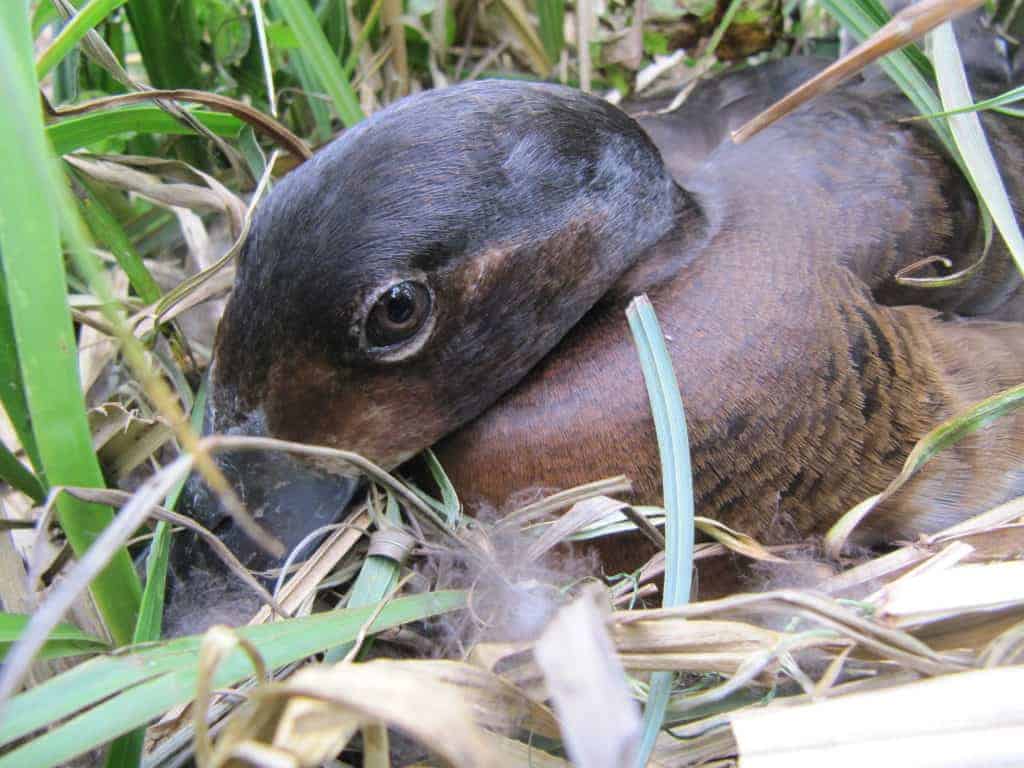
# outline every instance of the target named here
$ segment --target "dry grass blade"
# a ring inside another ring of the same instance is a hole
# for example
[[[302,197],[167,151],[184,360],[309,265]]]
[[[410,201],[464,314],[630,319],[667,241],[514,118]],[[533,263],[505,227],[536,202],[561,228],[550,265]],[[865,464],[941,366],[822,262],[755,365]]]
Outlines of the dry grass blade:
[[[576,10],[577,45],[576,45],[581,89],[587,92],[591,91],[593,63],[591,56],[590,44],[596,22],[592,0],[578,0]]]
[[[187,279],[164,295],[153,307],[152,318],[156,324],[167,323],[183,312],[211,298],[222,290],[212,279],[229,265],[241,250],[247,237],[256,208],[269,188],[271,172],[279,155],[276,150],[271,156],[248,205],[245,210],[235,241],[222,257],[205,269]]]
[[[242,229],[246,208],[243,202],[213,177],[183,164],[146,157],[89,158],[78,154],[64,156],[67,162],[90,177],[120,189],[131,192],[159,205],[217,212],[227,215],[236,234]],[[161,171],[175,173],[184,172],[202,181],[204,186],[191,183],[167,183],[157,176]],[[152,173],[137,169],[143,167]]]
[[[752,708],[732,715],[731,722],[745,768],[816,768],[821,765],[912,765],[922,768],[988,768],[1020,765],[1020,747],[1024,733],[1024,705],[1018,693],[1024,681],[1022,667],[968,672],[802,706]]]
[[[971,519],[962,522],[907,546],[844,571],[819,585],[819,589],[830,594],[849,594],[858,589],[865,589],[868,584],[899,573],[931,556],[942,543],[978,536],[991,536],[1002,529],[1006,524],[1024,516],[1024,497],[1018,497]]]
[[[524,527],[537,520],[583,501],[600,496],[607,496],[618,493],[629,493],[633,489],[630,481],[624,475],[586,484],[553,494],[539,501],[527,505],[507,516],[500,522],[504,526]]]
[[[81,44],[83,51],[101,66],[118,82],[128,88],[134,88],[138,86],[121,64],[117,57],[95,29],[90,29],[81,40]],[[76,16],[78,10],[67,0],[53,0],[54,5],[60,15],[66,20],[70,20]]]
[[[826,598],[793,590],[780,590],[759,594],[745,594],[668,609],[626,611],[614,614],[612,620],[623,625],[645,620],[673,617],[680,618],[702,618],[748,612],[779,615],[790,619],[799,617],[836,632],[841,637],[855,641],[874,653],[924,674],[940,674],[963,669],[963,662],[938,653],[905,632],[891,628],[881,623],[858,615],[848,608]]]
[[[732,133],[732,139],[737,144],[745,142],[760,131],[794,111],[802,105],[832,90],[845,80],[861,71],[873,62],[891,52],[914,42],[942,23],[979,7],[984,0],[922,0],[898,13],[875,34],[844,57],[796,89]]]
[[[716,541],[728,550],[752,559],[766,562],[781,563],[790,562],[785,559],[774,554],[752,537],[746,534],[732,529],[717,521],[708,518],[696,517],[694,523],[698,530]]]
[[[393,96],[401,96],[408,93],[409,83],[409,68],[403,17],[403,5],[401,0],[384,0],[382,8],[382,22],[387,28],[391,52],[391,61],[397,80],[397,93]]]
[[[737,621],[664,619],[613,625],[613,638],[626,668],[637,670],[678,669],[693,673],[713,672],[725,675],[735,675],[751,654],[768,652],[795,636]],[[803,647],[816,647],[844,644],[834,639],[805,639]]]
[[[910,575],[888,586],[876,601],[881,615],[889,620],[892,625],[907,629],[952,619],[963,623],[971,613],[990,613],[1008,608],[1024,606],[1024,561],[966,564],[944,569],[934,569],[915,575]]]
[[[492,751],[502,756],[504,762],[510,765],[529,766],[533,768],[572,768],[571,764],[564,759],[550,754],[534,746],[516,740],[495,735],[487,734]]]
[[[251,642],[240,636],[228,627],[214,626],[204,634],[199,650],[199,671],[195,701],[193,708],[193,727],[195,735],[196,759],[199,766],[211,765],[213,751],[207,723],[206,714],[213,695],[212,682],[217,669],[223,659],[236,648],[241,648],[252,663],[258,681],[265,682],[269,679],[266,666],[260,653]]]
[[[564,541],[573,534],[605,518],[609,512],[619,510],[625,505],[607,497],[601,496],[578,502],[572,506],[568,512],[558,517],[528,549],[524,556],[528,562],[537,560],[550,550]]]
[[[602,589],[589,589],[571,604],[560,609],[544,631],[535,647],[535,657],[543,673],[562,728],[563,740],[574,765],[584,768],[615,768],[633,763],[641,737],[641,722],[639,710],[627,687],[623,668],[617,658],[605,624],[606,605],[602,612],[600,603],[606,596]]]
[[[291,616],[314,595],[319,585],[334,569],[341,560],[367,532],[370,519],[369,512],[364,510],[353,517],[343,526],[332,532],[322,543],[314,554],[303,563],[292,577],[282,587],[276,595],[283,609]],[[264,623],[272,618],[272,610],[270,606],[264,606],[249,623],[253,624]]]
[[[90,389],[110,362],[114,359],[118,351],[116,343],[107,334],[93,327],[83,326],[79,334],[79,364],[82,392],[87,395]],[[112,293],[119,300],[126,300],[128,292],[128,279],[124,272],[117,272],[112,281]]]
[[[496,18],[500,31],[499,35],[503,42],[507,43],[527,61],[531,69],[539,76],[546,77],[551,72],[552,64],[522,0],[495,0],[488,9]]]

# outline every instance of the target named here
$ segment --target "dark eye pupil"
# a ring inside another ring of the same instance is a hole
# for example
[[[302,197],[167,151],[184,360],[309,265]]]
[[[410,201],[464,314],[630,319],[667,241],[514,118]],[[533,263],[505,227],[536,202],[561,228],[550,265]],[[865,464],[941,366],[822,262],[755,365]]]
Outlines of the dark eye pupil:
[[[373,306],[367,318],[365,329],[367,341],[370,347],[389,347],[413,337],[430,315],[431,303],[431,294],[424,284],[413,281],[405,281],[391,286],[383,292]]]
[[[387,293],[386,310],[388,320],[395,324],[402,324],[411,319],[415,311],[416,298],[411,287],[403,284],[391,288]]]

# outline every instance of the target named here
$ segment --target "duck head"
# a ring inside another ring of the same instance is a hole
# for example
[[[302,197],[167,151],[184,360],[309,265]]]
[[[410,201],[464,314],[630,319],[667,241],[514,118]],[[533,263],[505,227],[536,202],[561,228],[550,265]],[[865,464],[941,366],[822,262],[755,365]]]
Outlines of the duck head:
[[[262,435],[355,451],[385,468],[393,468],[477,416],[526,375],[638,259],[673,230],[687,194],[675,184],[650,139],[631,118],[607,103],[574,90],[550,85],[486,81],[421,93],[397,103],[350,130],[280,182],[259,209],[239,261],[235,286],[216,339],[207,430],[220,433]],[[352,474],[348,465],[261,459],[224,463],[250,508],[266,506],[265,490],[283,488],[312,472],[314,487],[336,495],[334,480]],[[264,517],[264,522],[288,544],[323,520],[304,520],[304,510],[295,506]],[[220,516],[203,509],[193,502],[192,512],[208,525]],[[276,477],[256,479],[272,463]],[[252,547],[236,536],[235,548]]]

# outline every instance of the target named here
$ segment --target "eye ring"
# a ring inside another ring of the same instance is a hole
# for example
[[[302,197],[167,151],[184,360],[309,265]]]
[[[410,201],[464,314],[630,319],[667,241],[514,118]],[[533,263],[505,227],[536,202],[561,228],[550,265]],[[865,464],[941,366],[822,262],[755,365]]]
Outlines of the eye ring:
[[[380,294],[368,312],[365,327],[367,344],[372,349],[387,349],[400,344],[414,337],[420,330],[430,315],[432,306],[431,292],[423,283],[411,280],[394,283]]]

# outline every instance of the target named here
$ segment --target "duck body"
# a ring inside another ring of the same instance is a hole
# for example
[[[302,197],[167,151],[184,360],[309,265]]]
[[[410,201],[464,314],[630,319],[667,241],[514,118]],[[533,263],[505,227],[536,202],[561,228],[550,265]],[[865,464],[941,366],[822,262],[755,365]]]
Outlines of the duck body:
[[[724,80],[697,90],[687,105],[666,116],[639,108],[638,122],[595,98],[556,86],[488,81],[423,93],[392,106],[349,132],[280,182],[257,214],[217,338],[208,429],[264,435],[354,450],[389,468],[433,444],[464,501],[500,505],[526,487],[563,488],[618,473],[631,477],[637,503],[661,502],[660,470],[647,396],[623,310],[633,295],[649,294],[668,340],[690,426],[698,512],[771,542],[822,532],[847,508],[888,484],[919,437],[962,408],[1024,379],[1024,300],[1019,277],[1001,243],[994,244],[982,270],[966,285],[940,291],[899,287],[895,272],[926,256],[946,256],[960,269],[980,257],[983,235],[971,189],[923,124],[897,122],[910,108],[877,82],[845,87],[736,147],[722,134],[772,100],[769,93],[743,99],[742,81]],[[1024,490],[1023,419],[1008,416],[942,454],[866,523],[865,541],[910,537],[944,527]],[[1024,128],[995,118],[986,122],[1011,198],[1018,207],[1024,199]],[[804,79],[820,66],[791,60],[755,70],[761,82]],[[605,563],[638,565],[643,552],[613,541]],[[351,474],[349,467],[322,461],[311,469],[322,476]],[[718,102],[716,130],[706,127],[707,106]]]
[[[943,420],[1024,378],[1024,340],[1019,278],[1001,245],[995,245],[982,275],[954,289],[906,289],[895,284],[895,273],[925,255],[946,255],[962,269],[981,256],[980,220],[970,187],[923,127],[896,122],[908,109],[895,95],[865,84],[832,95],[740,146],[724,141],[678,180],[696,199],[703,220],[689,223],[684,242],[665,241],[614,285],[603,302],[514,390],[436,449],[458,488],[496,504],[529,483],[563,488],[621,472],[633,479],[637,503],[661,503],[660,469],[646,392],[624,315],[625,304],[640,291],[650,296],[668,341],[689,423],[698,512],[770,541],[788,541],[825,530],[851,506],[892,481],[915,442]],[[939,530],[1020,492],[1024,478],[1020,419],[1011,417],[938,456],[907,488],[866,522],[861,541],[904,539]],[[1011,197],[1022,201],[1021,135],[989,121]],[[604,558],[626,566],[637,557],[613,543]],[[743,107],[727,127],[735,127],[761,109],[760,102]],[[671,139],[660,147],[668,166],[684,167],[687,160],[671,160]],[[673,114],[679,124],[699,120],[698,115]]]

